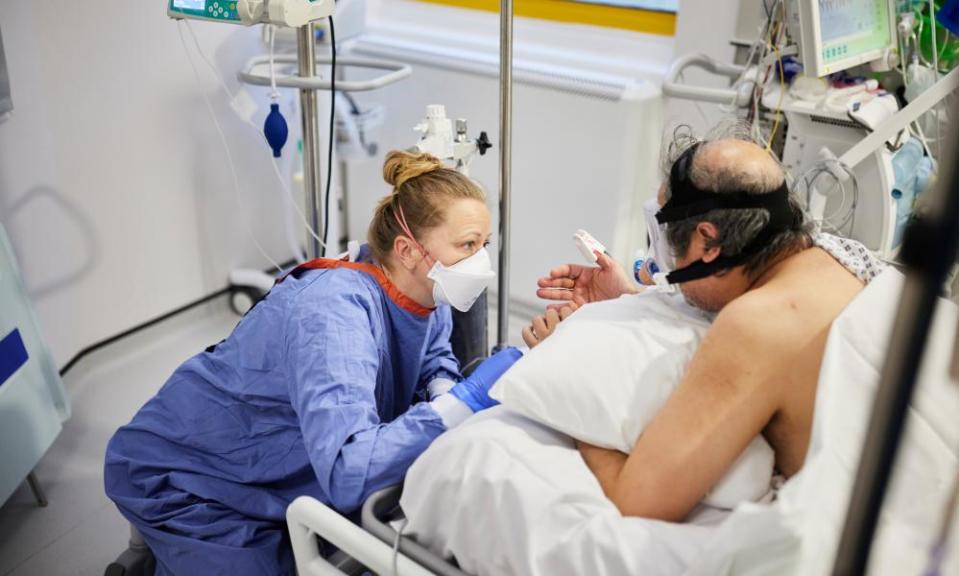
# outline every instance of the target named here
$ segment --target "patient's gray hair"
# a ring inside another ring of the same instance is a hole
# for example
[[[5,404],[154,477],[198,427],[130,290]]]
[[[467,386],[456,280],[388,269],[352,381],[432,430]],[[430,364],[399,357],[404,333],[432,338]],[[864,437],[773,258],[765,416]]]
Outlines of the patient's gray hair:
[[[666,232],[667,239],[675,255],[683,255],[687,252],[692,235],[700,222],[711,222],[718,230],[718,237],[706,247],[720,247],[722,255],[737,255],[759,234],[771,217],[766,209],[716,209],[705,214],[667,225]],[[702,190],[718,193],[746,192],[752,194],[772,193],[783,184],[786,175],[781,166],[777,171],[755,170],[736,164],[705,166],[697,160],[705,147],[700,146],[694,153],[690,166],[690,180]],[[770,243],[745,261],[743,267],[747,276],[753,277],[762,271],[769,262],[783,255],[797,252],[811,245],[812,223],[806,216],[793,191],[790,192],[790,203],[793,214],[793,225],[772,239]],[[664,177],[666,199],[670,198],[669,179],[671,168],[681,155],[694,145],[726,140],[739,140],[757,144],[748,126],[741,122],[725,121],[709,131],[705,138],[697,139],[688,125],[679,126],[671,134],[671,140],[663,145],[662,169]]]

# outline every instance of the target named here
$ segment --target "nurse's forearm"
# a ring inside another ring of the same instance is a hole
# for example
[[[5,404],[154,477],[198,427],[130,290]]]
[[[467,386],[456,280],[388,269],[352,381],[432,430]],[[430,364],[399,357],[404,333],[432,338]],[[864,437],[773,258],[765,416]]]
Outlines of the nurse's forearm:
[[[445,429],[440,417],[427,403],[419,403],[391,422],[372,426],[366,429],[355,431],[339,445],[328,443],[329,434],[321,431],[306,436],[317,439],[311,459],[321,487],[334,507],[343,514],[357,510],[372,492],[401,482],[414,461]]]

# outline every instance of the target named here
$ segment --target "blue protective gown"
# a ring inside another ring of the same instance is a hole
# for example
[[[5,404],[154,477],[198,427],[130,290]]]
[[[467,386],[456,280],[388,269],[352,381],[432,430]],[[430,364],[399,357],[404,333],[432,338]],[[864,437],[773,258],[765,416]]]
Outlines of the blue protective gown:
[[[404,296],[372,265],[323,260],[313,262],[321,269],[297,269],[246,315],[227,339],[184,362],[130,423],[116,432],[106,451],[105,490],[126,518],[141,531],[158,560],[157,574],[195,575],[294,574],[294,567],[285,524],[285,509],[296,496],[310,495],[346,514],[356,511],[372,491],[400,482],[411,464],[445,428],[439,416],[424,398],[426,385],[435,378],[460,379],[459,366],[450,349],[451,313],[445,305],[431,312]]]

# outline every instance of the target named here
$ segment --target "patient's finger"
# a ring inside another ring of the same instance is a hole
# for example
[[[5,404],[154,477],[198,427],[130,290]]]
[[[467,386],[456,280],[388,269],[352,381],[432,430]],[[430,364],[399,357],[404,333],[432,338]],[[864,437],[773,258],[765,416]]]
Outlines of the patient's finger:
[[[545,319],[546,325],[550,333],[553,331],[560,322],[560,318],[559,311],[554,308],[551,308],[546,311]]]
[[[565,264],[552,269],[550,272],[550,278],[570,278],[575,280],[577,278],[581,275],[584,268],[583,266],[572,264]]]
[[[532,329],[539,339],[541,339],[547,335],[548,335],[550,331],[546,323],[545,316],[540,315],[534,318],[532,322]]]
[[[559,311],[559,316],[561,321],[565,321],[569,317],[578,309],[578,305],[572,304],[567,306],[563,306]]]
[[[570,301],[574,300],[574,293],[570,290],[565,289],[541,288],[536,293],[539,298],[549,300],[553,300]]]
[[[527,346],[532,349],[539,343],[538,339],[534,335],[531,327],[525,327],[522,331],[522,337]]]
[[[575,281],[568,278],[541,278],[537,280],[537,285],[542,288],[558,288],[571,289],[575,287]]]

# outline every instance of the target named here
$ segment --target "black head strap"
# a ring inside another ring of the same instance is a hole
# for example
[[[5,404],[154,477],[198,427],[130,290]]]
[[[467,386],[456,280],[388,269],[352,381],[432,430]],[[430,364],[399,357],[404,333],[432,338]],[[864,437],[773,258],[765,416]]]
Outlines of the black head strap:
[[[693,159],[700,144],[695,144],[684,152],[673,165],[670,174],[670,199],[656,215],[657,221],[661,224],[677,222],[703,215],[713,210],[762,209],[768,211],[770,219],[757,236],[736,255],[723,255],[708,263],[701,260],[666,275],[670,284],[681,283],[710,276],[720,271],[738,266],[770,243],[774,237],[793,225],[794,218],[793,209],[789,202],[789,191],[785,182],[776,190],[768,193],[758,194],[736,191],[718,193],[701,189],[693,183],[690,176]]]

